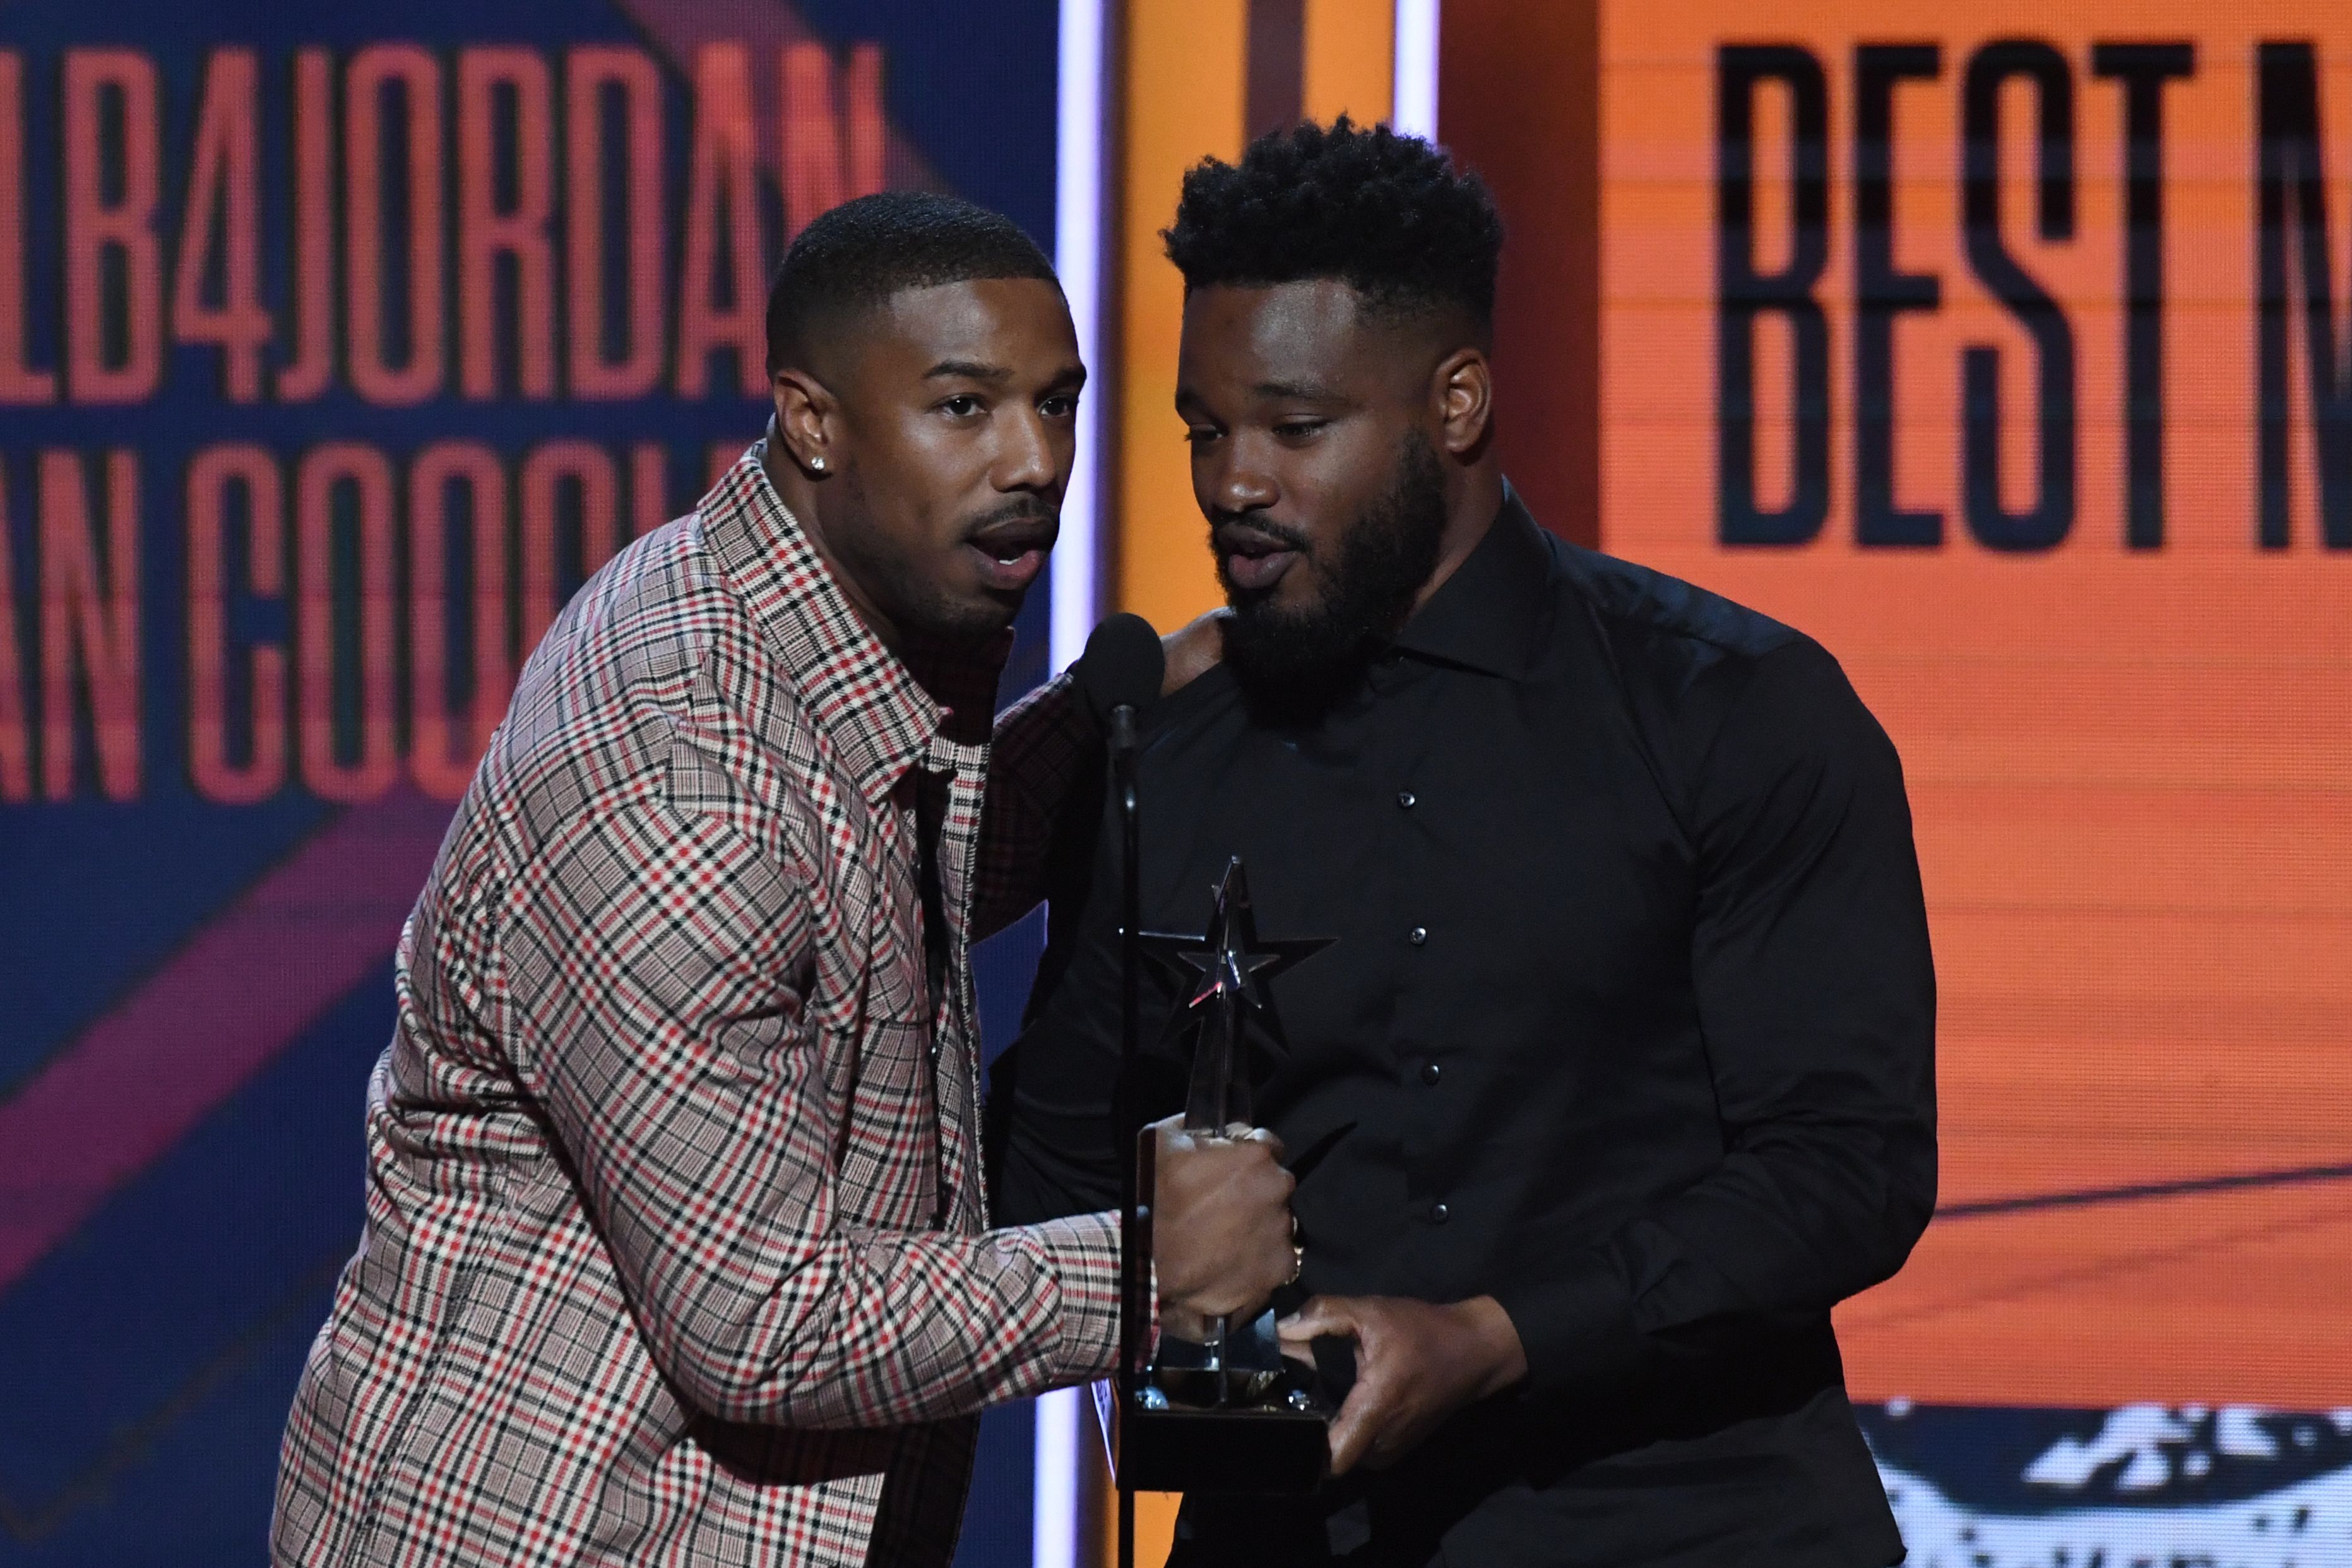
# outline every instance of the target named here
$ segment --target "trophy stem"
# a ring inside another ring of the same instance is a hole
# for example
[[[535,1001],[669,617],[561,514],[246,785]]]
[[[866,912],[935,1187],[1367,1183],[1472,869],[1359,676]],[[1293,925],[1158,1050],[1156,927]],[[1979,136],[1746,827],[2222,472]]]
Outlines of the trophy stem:
[[[1253,1116],[1247,1081],[1241,1058],[1242,1035],[1241,999],[1237,989],[1219,989],[1203,1016],[1188,1091],[1184,1130],[1196,1135],[1221,1137],[1251,1125]]]

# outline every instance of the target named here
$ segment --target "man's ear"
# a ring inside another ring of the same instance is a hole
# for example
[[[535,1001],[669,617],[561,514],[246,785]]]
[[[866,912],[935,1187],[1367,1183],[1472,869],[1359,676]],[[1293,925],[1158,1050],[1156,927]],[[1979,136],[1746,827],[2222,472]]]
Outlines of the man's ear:
[[[1448,354],[1433,370],[1431,384],[1441,428],[1441,439],[1448,454],[1458,457],[1473,452],[1486,435],[1492,417],[1493,395],[1491,365],[1483,349],[1467,345]]]
[[[832,444],[837,429],[838,398],[812,374],[800,368],[784,368],[772,372],[772,389],[777,426],[786,456],[805,474],[818,478],[838,468],[838,456]]]

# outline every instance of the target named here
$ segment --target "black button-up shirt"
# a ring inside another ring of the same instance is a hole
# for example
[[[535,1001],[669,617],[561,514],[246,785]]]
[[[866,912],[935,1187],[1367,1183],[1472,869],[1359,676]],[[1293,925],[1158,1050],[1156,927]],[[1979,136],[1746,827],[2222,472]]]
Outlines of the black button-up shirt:
[[[1465,1413],[1382,1482],[1339,1486],[1309,1507],[1249,1501],[1192,1508],[1186,1533],[1268,1561],[1360,1547],[1374,1559],[1496,1563],[1884,1564],[1900,1556],[1891,1518],[1844,1397],[1829,1309],[1898,1268],[1933,1209],[1933,974],[1899,760],[1830,655],[1800,633],[1683,583],[1552,539],[1516,500],[1338,709],[1306,730],[1257,721],[1222,665],[1157,706],[1144,725],[1142,895],[1146,928],[1199,931],[1227,857],[1244,856],[1262,936],[1338,939],[1273,983],[1289,1054],[1265,1066],[1256,1110],[1306,1168],[1297,1194],[1307,1291],[1500,1300],[1520,1334],[1531,1371],[1521,1391]],[[1118,1191],[1108,1116],[1118,1054],[1118,837],[1097,793],[1066,827],[1054,878],[1050,940],[1024,1033],[998,1071],[993,1109],[999,1219],[1012,1223],[1104,1206]],[[1181,1108],[1183,1064],[1156,1050],[1144,1097],[1153,1116]],[[1147,973],[1147,1036],[1175,1005],[1173,988]]]

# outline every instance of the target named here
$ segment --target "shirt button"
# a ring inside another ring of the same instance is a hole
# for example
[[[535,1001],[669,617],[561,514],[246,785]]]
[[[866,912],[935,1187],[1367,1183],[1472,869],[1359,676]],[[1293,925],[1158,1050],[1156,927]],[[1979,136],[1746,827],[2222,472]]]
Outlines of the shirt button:
[[[1427,929],[1422,926],[1414,926],[1407,934],[1407,940],[1412,945],[1418,947],[1425,944],[1429,934]]]
[[[1401,808],[1411,809],[1417,804],[1417,797],[1412,791],[1408,789],[1398,792],[1397,802]]]
[[[1433,1224],[1442,1225],[1446,1223],[1450,1217],[1450,1208],[1444,1201],[1438,1201],[1432,1205],[1428,1215]]]
[[[1440,1082],[1442,1076],[1442,1069],[1439,1064],[1433,1062],[1423,1064],[1419,1077],[1425,1085],[1435,1086]]]

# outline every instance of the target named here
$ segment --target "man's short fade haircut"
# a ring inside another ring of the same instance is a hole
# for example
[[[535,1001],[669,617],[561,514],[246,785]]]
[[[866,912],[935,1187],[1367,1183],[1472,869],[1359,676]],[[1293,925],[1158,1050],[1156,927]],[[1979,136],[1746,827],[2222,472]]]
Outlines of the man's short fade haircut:
[[[1213,286],[1262,287],[1325,278],[1344,281],[1379,313],[1410,317],[1450,306],[1467,312],[1482,331],[1491,326],[1503,226],[1492,195],[1476,174],[1457,170],[1444,150],[1381,125],[1360,127],[1344,115],[1328,128],[1307,123],[1257,137],[1234,165],[1207,158],[1186,174],[1174,225],[1161,233],[1169,255],[1184,277],[1188,292]]]
[[[855,198],[818,216],[793,240],[772,279],[766,310],[767,365],[772,374],[808,350],[814,333],[846,316],[879,306],[901,291],[959,282],[1004,279],[1056,279],[1050,262],[1034,242],[1004,216],[953,196],[920,192],[888,192]]]

